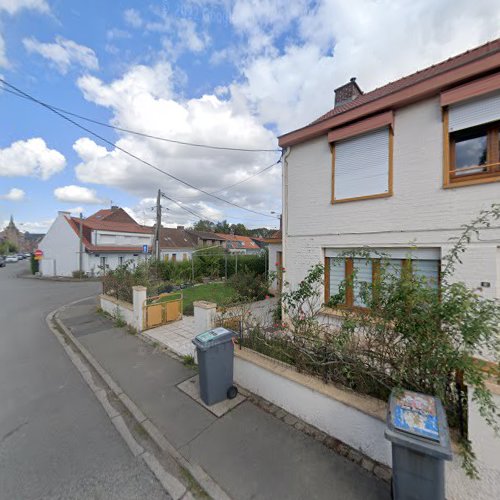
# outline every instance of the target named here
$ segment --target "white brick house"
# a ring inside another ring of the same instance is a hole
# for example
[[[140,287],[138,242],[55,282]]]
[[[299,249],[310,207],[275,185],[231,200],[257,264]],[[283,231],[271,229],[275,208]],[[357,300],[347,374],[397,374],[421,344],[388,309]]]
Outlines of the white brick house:
[[[500,171],[499,135],[500,123],[500,39],[363,95],[354,80],[336,90],[336,106],[312,124],[279,137],[279,145],[285,149],[283,175],[283,264],[286,269],[286,280],[294,288],[312,265],[322,262],[328,269],[331,265],[330,258],[345,249],[368,246],[383,250],[400,263],[411,247],[415,246],[416,267],[424,274],[437,276],[441,260],[450,248],[449,238],[458,235],[461,225],[470,222],[481,210],[500,202]],[[500,223],[485,231],[471,243],[455,276],[480,292],[485,297],[500,299]],[[329,269],[325,282],[325,299],[332,295],[339,280],[345,277],[346,269]],[[360,269],[372,264],[353,262]]]
[[[116,206],[110,209],[104,209],[83,220],[71,216],[69,212],[60,211],[56,219],[38,246],[43,252],[43,256],[40,262],[40,271],[42,275],[51,276],[72,276],[73,271],[78,271],[80,266],[80,223],[82,227],[81,236],[82,242],[81,262],[83,272],[90,275],[97,275],[101,273],[104,266],[108,269],[114,269],[119,265],[131,260],[134,264],[144,259],[151,250],[152,240],[152,228],[140,225],[122,209]],[[146,244],[148,253],[142,252]]]

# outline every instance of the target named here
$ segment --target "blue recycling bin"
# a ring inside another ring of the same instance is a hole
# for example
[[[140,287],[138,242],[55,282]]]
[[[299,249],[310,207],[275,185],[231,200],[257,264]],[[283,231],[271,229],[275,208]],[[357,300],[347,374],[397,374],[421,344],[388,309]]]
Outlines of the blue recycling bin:
[[[237,396],[238,391],[236,387],[233,383],[233,373],[234,347],[233,340],[237,335],[234,331],[219,327],[202,333],[196,336],[192,342],[196,346],[199,371],[200,397],[206,405],[211,405],[227,399],[232,399]]]
[[[393,390],[390,397],[385,436],[392,444],[392,469],[393,473],[392,488],[394,500],[445,500],[445,460],[452,460],[452,454],[446,416],[441,401],[435,397],[410,391]]]

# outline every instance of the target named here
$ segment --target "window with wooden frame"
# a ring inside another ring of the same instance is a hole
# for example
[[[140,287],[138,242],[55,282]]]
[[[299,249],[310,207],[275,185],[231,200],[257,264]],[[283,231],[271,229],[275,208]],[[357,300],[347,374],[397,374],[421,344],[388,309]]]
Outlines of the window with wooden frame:
[[[381,264],[380,258],[351,258],[325,257],[325,304],[329,304],[334,297],[337,307],[344,308],[367,308],[371,299],[372,286],[382,279]],[[404,269],[411,271],[415,276],[423,277],[430,286],[438,288],[440,273],[440,260],[429,259],[388,258],[384,263],[384,268],[385,273],[396,276],[400,276]]]
[[[333,142],[331,146],[332,152],[332,204],[351,201],[387,197],[392,195],[393,134],[391,126],[385,126],[376,130]]]
[[[446,107],[443,110],[444,172],[444,187],[454,187],[500,181],[500,92]]]

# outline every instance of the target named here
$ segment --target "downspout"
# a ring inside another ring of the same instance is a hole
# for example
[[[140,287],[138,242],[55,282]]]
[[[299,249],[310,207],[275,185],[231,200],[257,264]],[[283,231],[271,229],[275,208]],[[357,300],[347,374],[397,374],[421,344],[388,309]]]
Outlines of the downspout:
[[[291,152],[291,148],[287,147],[283,152],[283,171],[282,176],[283,180],[282,191],[282,213],[280,223],[280,228],[282,231],[282,247],[283,265],[286,269],[285,258],[285,237],[288,233],[288,162],[287,160]]]

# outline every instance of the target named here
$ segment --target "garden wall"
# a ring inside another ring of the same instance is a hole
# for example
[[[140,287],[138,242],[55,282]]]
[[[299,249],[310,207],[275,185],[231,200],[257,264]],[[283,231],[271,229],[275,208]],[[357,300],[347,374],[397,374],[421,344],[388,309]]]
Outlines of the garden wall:
[[[107,313],[116,318],[118,312],[123,320],[128,324],[131,325],[133,324],[133,305],[129,303],[119,300],[113,297],[107,295],[101,294],[99,298],[100,300],[100,306],[103,311]]]
[[[102,294],[99,296],[100,306],[102,310],[116,318],[118,312],[125,323],[133,328],[138,332],[143,331],[143,306],[146,299],[146,288],[141,286],[132,286],[133,294],[133,304],[128,303],[115,298],[108,295]]]
[[[375,399],[339,389],[332,385],[325,384],[317,378],[296,372],[294,369],[248,349],[235,350],[235,381],[252,392],[277,405],[308,423],[338,439],[373,459],[385,465],[391,465],[390,443],[384,438],[386,403]]]
[[[304,421],[334,437],[372,459],[385,465],[391,466],[391,446],[384,436],[387,404],[380,400],[341,389],[333,385],[325,384],[317,378],[296,372],[295,369],[252,350],[236,348],[235,352],[234,373],[235,382],[245,388],[280,407]],[[487,425],[480,415],[474,402],[470,398],[469,405],[469,434],[477,459],[476,465],[480,475],[480,480],[472,480],[467,477],[461,467],[461,459],[456,453],[458,449],[455,445],[453,461],[446,464],[446,495],[448,500],[485,499],[495,498],[500,488],[500,440]],[[497,404],[500,406],[500,387],[492,386]]]

